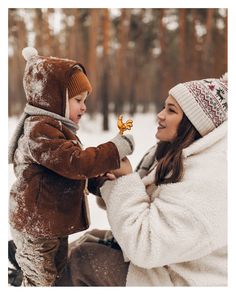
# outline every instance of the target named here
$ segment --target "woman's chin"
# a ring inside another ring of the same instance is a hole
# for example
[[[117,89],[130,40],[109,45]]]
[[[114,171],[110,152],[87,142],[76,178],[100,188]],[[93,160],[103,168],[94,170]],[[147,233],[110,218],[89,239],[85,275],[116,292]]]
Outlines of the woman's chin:
[[[160,138],[160,135],[158,131],[157,132],[155,135],[155,136],[158,140],[162,140]]]

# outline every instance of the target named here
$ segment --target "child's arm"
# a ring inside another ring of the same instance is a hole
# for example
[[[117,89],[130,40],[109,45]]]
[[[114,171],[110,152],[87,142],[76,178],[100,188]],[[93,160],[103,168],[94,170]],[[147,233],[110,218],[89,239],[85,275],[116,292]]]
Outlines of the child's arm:
[[[95,196],[97,205],[102,209],[106,210],[106,206],[105,203],[102,198],[101,194],[100,189],[104,183],[107,178],[108,177],[95,177],[97,178],[92,178],[88,180],[88,188],[89,192],[93,194]]]
[[[100,188],[104,183],[107,178],[103,177],[93,177],[95,178],[90,178],[88,181],[88,188],[89,192],[96,196],[101,197]]]
[[[65,177],[73,179],[82,179],[95,177],[110,170],[116,169],[120,167],[120,159],[133,152],[133,146],[132,138],[126,138],[120,135],[116,136],[113,140],[95,147],[90,147],[84,150],[82,150],[78,142],[74,140],[67,140],[63,132],[63,128],[58,121],[48,118],[37,120],[35,117],[29,120],[28,143],[29,150],[34,161],[43,166]]]

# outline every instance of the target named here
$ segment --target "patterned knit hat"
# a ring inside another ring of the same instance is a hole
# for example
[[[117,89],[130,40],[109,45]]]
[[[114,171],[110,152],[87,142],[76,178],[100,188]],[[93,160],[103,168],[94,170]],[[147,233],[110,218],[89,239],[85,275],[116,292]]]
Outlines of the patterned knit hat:
[[[228,84],[227,73],[219,79],[212,78],[187,82],[178,84],[169,90],[169,94],[173,96],[176,100],[182,109],[185,114],[201,135],[204,136],[227,120],[227,102]]]
[[[74,70],[68,81],[68,95],[69,99],[85,91],[89,92],[87,93],[89,94],[91,93],[92,89],[91,85],[84,71],[80,66],[77,66]]]

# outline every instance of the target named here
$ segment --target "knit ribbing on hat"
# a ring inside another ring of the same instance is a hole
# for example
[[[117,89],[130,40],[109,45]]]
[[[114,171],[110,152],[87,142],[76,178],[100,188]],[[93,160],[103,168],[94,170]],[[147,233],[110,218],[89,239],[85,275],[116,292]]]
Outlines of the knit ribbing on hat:
[[[78,95],[83,92],[88,91],[86,92],[91,93],[92,89],[91,85],[88,79],[84,73],[82,71],[78,70],[77,71],[73,73],[68,82],[68,92],[69,98],[71,98]]]
[[[216,79],[205,80],[193,81],[179,84],[172,88],[169,92],[176,100],[186,115],[192,123],[202,136],[206,135],[208,133],[217,127],[223,122],[227,119],[227,115],[225,107],[225,101],[222,101],[217,94],[216,90],[219,89],[223,91],[227,97],[227,88],[225,84],[220,82],[220,80]]]

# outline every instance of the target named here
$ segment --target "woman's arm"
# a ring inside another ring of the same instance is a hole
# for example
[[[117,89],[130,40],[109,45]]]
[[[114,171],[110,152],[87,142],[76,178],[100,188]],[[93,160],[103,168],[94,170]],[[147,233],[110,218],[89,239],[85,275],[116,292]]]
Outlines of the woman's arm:
[[[195,213],[177,202],[174,198],[165,198],[157,197],[151,202],[140,177],[137,173],[133,173],[113,181],[107,181],[101,189],[102,196],[106,204],[108,217],[114,236],[118,242],[126,256],[130,259],[132,263],[144,268],[151,268],[196,259],[206,255],[211,251],[208,234],[204,225],[199,220]]]

